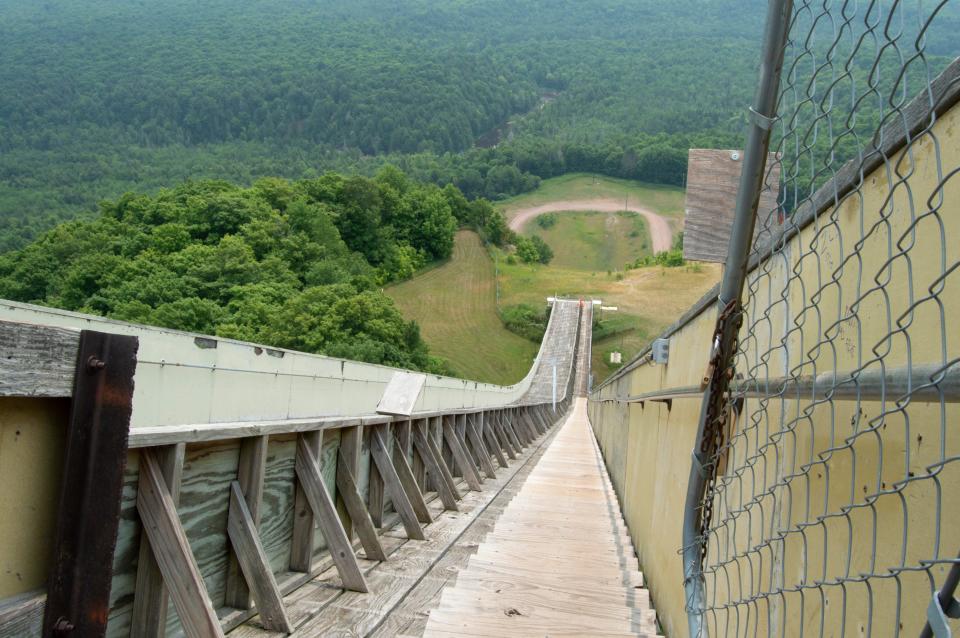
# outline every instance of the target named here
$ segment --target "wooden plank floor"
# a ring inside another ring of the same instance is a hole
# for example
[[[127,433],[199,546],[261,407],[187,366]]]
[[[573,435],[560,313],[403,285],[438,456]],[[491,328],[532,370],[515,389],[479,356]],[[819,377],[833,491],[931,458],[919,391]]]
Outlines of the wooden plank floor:
[[[586,415],[586,400],[578,397],[571,414],[485,536],[454,581],[442,590],[438,606],[429,612],[423,635],[428,638],[502,636],[656,636],[656,621],[620,511],[619,506],[597,448]]]

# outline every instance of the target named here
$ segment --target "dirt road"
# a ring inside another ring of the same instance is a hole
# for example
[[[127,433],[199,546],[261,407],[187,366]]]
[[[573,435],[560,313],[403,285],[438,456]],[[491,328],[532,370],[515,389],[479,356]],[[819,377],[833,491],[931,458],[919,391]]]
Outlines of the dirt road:
[[[563,200],[517,210],[510,213],[509,226],[512,230],[519,232],[528,221],[544,213],[553,212],[594,211],[611,213],[625,210],[624,201],[610,198],[599,198],[586,200]],[[630,205],[625,209],[640,214],[645,218],[650,231],[653,251],[658,252],[669,250],[672,245],[672,234],[668,221],[660,215],[642,207]]]

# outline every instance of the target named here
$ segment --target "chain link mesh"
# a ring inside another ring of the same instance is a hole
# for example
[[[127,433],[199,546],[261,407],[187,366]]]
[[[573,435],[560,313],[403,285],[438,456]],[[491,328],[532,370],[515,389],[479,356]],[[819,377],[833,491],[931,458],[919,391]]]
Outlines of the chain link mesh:
[[[758,212],[758,230],[744,296],[733,393],[721,424],[726,434],[710,459],[712,481],[702,508],[713,513],[700,541],[703,557],[703,624],[713,636],[916,635],[924,625],[927,606],[960,550],[960,518],[956,506],[960,477],[960,412],[957,395],[960,346],[960,117],[943,102],[956,94],[959,2],[795,1],[771,151],[777,153],[780,175],[778,209]]]

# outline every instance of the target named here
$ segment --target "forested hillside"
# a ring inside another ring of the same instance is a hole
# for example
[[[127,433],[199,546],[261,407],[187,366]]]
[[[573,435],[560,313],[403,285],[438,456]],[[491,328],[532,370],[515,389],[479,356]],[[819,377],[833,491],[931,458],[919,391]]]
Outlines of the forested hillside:
[[[0,249],[13,246],[54,220],[94,209],[97,201],[134,189],[152,190],[192,178],[214,177],[247,183],[267,174],[304,179],[329,168],[371,174],[385,161],[396,163],[418,178],[442,183],[455,182],[468,196],[495,197],[532,189],[540,178],[568,170],[585,170],[681,184],[687,145],[727,142],[739,129],[739,107],[749,95],[763,11],[740,2],[601,0],[591,3],[501,0],[324,2],[269,0],[239,4],[231,0],[130,2],[126,0],[52,0],[41,4],[2,0],[0,7],[0,219],[27,221],[0,236]],[[494,149],[472,149],[475,141],[513,116],[530,111],[510,129],[511,141]],[[539,109],[542,94],[555,97]]]
[[[766,2],[735,0],[399,0],[316,1],[312,0],[151,0],[0,0],[0,247],[1,251],[17,246],[58,220],[96,211],[97,202],[132,190],[154,192],[187,179],[220,178],[248,185],[260,177],[312,178],[327,170],[371,175],[390,162],[419,180],[456,184],[467,197],[497,198],[534,189],[541,179],[576,170],[675,185],[684,184],[687,149],[692,146],[737,147],[755,80]],[[928,57],[956,55],[955,33],[960,31],[960,4],[938,5],[937,29],[924,32]],[[875,22],[874,33],[861,41],[869,54],[881,38],[895,38],[908,51],[916,27],[899,38],[896,28],[884,29],[886,2],[851,9],[851,25]],[[875,98],[858,103],[857,127],[866,130],[887,98],[881,84]],[[806,79],[826,51],[801,63],[796,76],[798,91],[806,91]],[[914,3],[902,3],[892,23],[919,24]],[[825,24],[848,46],[861,40],[847,26]],[[867,65],[852,69],[859,87],[874,83]],[[883,57],[899,68],[898,50],[889,48]],[[843,105],[846,83],[837,83],[836,104]],[[836,140],[841,157],[854,140]],[[835,143],[827,134],[814,136],[818,145]],[[832,78],[822,77],[814,103]]]
[[[168,327],[218,335],[352,359],[437,372],[448,371],[445,363],[429,355],[415,322],[406,322],[380,287],[392,281],[406,278],[428,261],[449,257],[458,223],[467,223],[493,209],[484,201],[468,204],[456,188],[414,183],[394,167],[386,167],[373,179],[329,173],[317,178],[293,182],[276,178],[259,179],[251,188],[220,181],[189,182],[153,196],[131,194],[103,203],[96,220],[64,222],[21,250],[0,255],[0,297]]]

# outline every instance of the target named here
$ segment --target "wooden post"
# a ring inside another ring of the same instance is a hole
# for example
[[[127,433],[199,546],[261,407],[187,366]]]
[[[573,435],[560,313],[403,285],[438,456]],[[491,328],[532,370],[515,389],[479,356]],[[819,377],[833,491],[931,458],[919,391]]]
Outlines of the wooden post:
[[[382,527],[386,498],[384,480],[376,463],[372,461],[369,465],[368,492],[368,508],[372,521],[377,528]],[[384,441],[386,445],[390,445],[388,436],[390,428],[389,424],[368,425],[371,452],[374,446],[373,442],[376,435],[380,436]]]
[[[425,540],[417,515],[403,487],[392,461],[387,446],[379,432],[375,430],[371,433],[371,454],[378,471],[384,482],[384,490],[389,493],[395,509],[400,517],[409,538],[417,540]]]
[[[247,504],[248,496],[244,494],[239,481],[233,481],[231,485],[231,497],[228,515],[228,534],[236,560],[249,588],[245,595],[250,597],[250,590],[256,602],[261,622],[266,629],[288,633],[293,631],[284,606],[282,596],[261,543],[257,524]],[[235,587],[234,595],[239,591]]]
[[[131,638],[160,638],[165,635],[168,601],[168,596],[162,574],[154,556],[148,536],[145,532],[141,535],[131,625]],[[174,507],[178,506],[186,444],[182,443],[154,448],[153,453],[156,456],[163,480],[169,490]]]
[[[174,505],[159,462],[149,449],[141,452],[137,507],[141,520],[171,599],[176,609],[185,633],[190,638],[218,638],[224,635],[201,574]]]
[[[488,478],[496,478],[495,469],[492,462],[492,458],[477,429],[477,424],[475,419],[472,415],[467,421],[466,426],[468,437],[471,440],[479,458],[483,471],[487,474]]]
[[[291,543],[290,570],[298,572],[308,573],[312,572],[315,529],[314,512],[311,508],[304,489],[302,482],[297,482],[295,489],[294,516],[294,524]],[[306,446],[318,459],[321,453],[322,441],[322,431],[317,431],[299,433],[297,443],[298,453],[301,445]]]
[[[237,477],[237,481],[255,529],[259,532],[260,524],[260,512],[262,505],[263,486],[268,446],[268,436],[248,437],[241,440]],[[232,554],[229,561],[225,597],[226,605],[240,609],[249,609],[252,602],[249,588],[236,555]]]
[[[462,447],[457,436],[451,419],[445,418],[443,424],[443,430],[444,438],[451,451],[454,458],[463,476],[470,488],[476,491],[482,491],[481,482],[474,469],[472,463],[468,457],[466,452]]]
[[[416,423],[412,430],[412,438],[418,456],[426,467],[429,474],[430,481],[436,488],[445,509],[449,510],[458,511],[457,501],[460,497],[452,478],[449,474],[449,469],[442,467],[442,458],[435,454],[431,446],[431,441],[425,432],[426,424]]]
[[[348,512],[363,546],[367,558],[373,560],[386,560],[386,555],[379,540],[377,531],[371,520],[346,458],[342,446],[338,453],[336,482],[338,495],[342,500]]]
[[[303,492],[328,544],[331,556],[337,568],[344,587],[352,591],[367,592],[368,588],[350,543],[337,512],[333,501],[323,484],[318,458],[314,454],[310,443],[301,437],[298,441],[295,466],[298,482],[303,488]]]
[[[342,518],[344,527],[349,539],[353,540],[353,517],[340,492],[344,488],[340,487],[339,476],[340,465],[344,465],[354,483],[358,474],[362,443],[362,428],[358,426],[340,429],[340,443],[338,453],[338,471],[337,498],[338,506],[342,506],[346,513]],[[369,519],[369,513],[364,503],[364,516]]]

